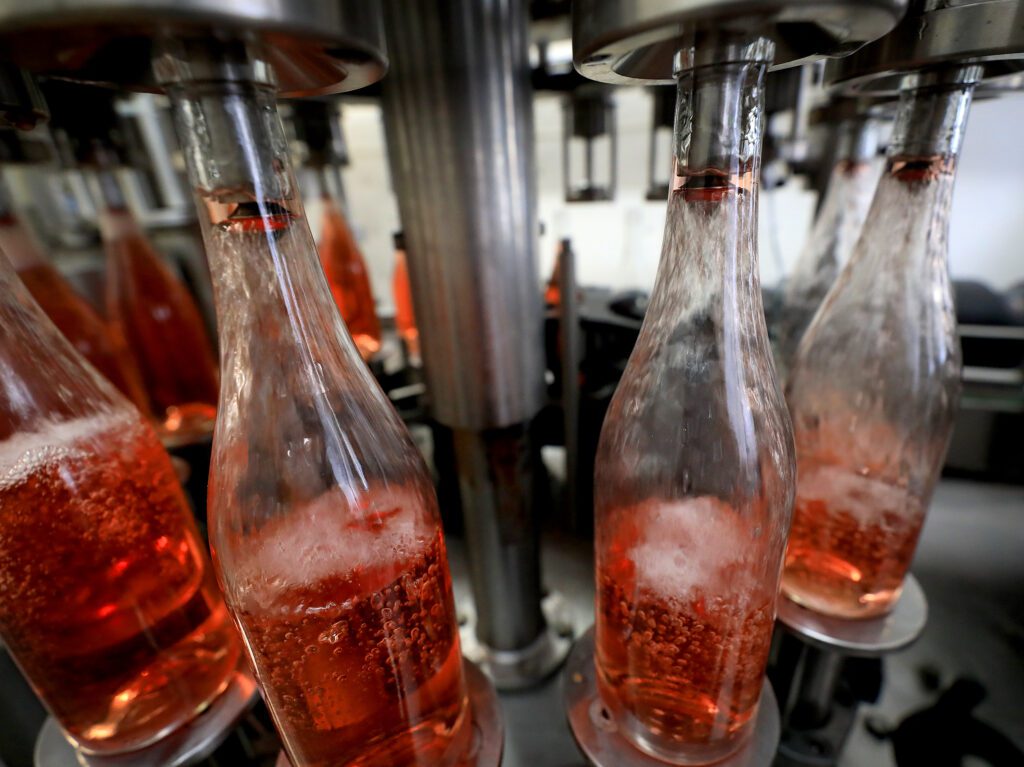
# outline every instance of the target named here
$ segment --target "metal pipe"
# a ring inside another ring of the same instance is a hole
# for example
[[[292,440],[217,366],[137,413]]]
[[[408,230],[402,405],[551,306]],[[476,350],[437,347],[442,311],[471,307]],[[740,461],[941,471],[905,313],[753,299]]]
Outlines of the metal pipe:
[[[537,504],[533,492],[538,453],[529,440],[529,425],[543,403],[543,311],[536,260],[537,227],[531,102],[524,7],[518,0],[439,0],[430,4],[390,0],[385,5],[385,28],[393,69],[384,84],[382,101],[393,181],[406,238],[411,283],[421,335],[425,373],[433,417],[453,431],[477,615],[475,647],[465,649],[488,669],[499,687],[522,687],[545,676],[557,665],[542,612]]]
[[[574,530],[591,529],[592,523],[579,519],[582,512],[578,502],[579,460],[579,417],[580,397],[579,372],[582,338],[579,323],[579,310],[576,283],[576,258],[569,239],[564,239],[561,244],[560,257],[560,289],[559,315],[562,391],[562,402],[564,414],[564,441],[566,453],[566,478],[565,507]]]
[[[828,720],[833,707],[833,702],[846,658],[838,652],[807,646],[805,650],[800,672],[799,684],[788,720],[789,725],[802,729],[812,729],[824,725]]]
[[[543,401],[542,308],[536,259],[537,233],[531,102],[528,74],[526,25],[521,1],[513,0],[444,0],[427,4],[390,0],[385,5],[385,26],[393,72],[384,82],[383,107],[393,179],[407,241],[412,290],[422,335],[425,371],[435,417],[449,427],[480,430],[524,423],[537,414]]]
[[[454,448],[464,508],[469,560],[477,615],[476,636],[488,648],[503,652],[514,651],[529,646],[543,631],[545,626],[541,608],[541,585],[534,497],[535,453],[530,444],[528,428],[521,426],[481,431],[458,429],[453,431]]]

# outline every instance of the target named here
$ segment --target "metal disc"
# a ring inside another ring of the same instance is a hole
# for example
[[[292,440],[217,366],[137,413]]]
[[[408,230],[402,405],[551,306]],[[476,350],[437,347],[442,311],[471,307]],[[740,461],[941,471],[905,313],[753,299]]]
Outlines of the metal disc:
[[[776,43],[775,66],[794,64],[820,57],[847,54],[891,31],[907,8],[907,0],[635,0],[631,2],[604,0],[573,0],[573,37],[574,65],[580,74],[598,81],[621,84],[672,83],[675,53],[692,45],[695,38],[706,30],[732,32],[749,37],[765,37]]]
[[[793,634],[809,644],[827,650],[837,651],[850,656],[870,657],[880,655],[906,647],[918,638],[926,626],[928,609],[925,595],[914,575],[907,575],[900,598],[892,611],[886,615],[868,619],[843,619],[820,614],[803,607],[781,595],[779,600],[777,615],[779,621]]]
[[[500,706],[494,685],[481,669],[470,661],[464,659],[465,680],[468,688],[474,731],[474,739],[471,751],[464,763],[468,767],[498,767],[502,761],[504,742],[504,726]]]
[[[620,734],[613,720],[604,707],[597,690],[594,662],[594,629],[592,628],[577,641],[567,662],[564,674],[564,700],[571,730],[579,747],[593,767],[666,767],[666,763],[639,750]],[[715,762],[715,767],[769,767],[773,762],[780,738],[780,716],[776,698],[769,682],[765,679],[754,730],[748,743],[737,753],[723,760]]]
[[[239,671],[234,676],[226,689],[212,702],[208,708],[188,723],[148,747],[123,754],[104,756],[86,754],[75,747],[68,739],[52,717],[48,717],[39,734],[34,751],[34,767],[183,767],[200,761],[210,755],[224,740],[241,717],[259,699],[255,681],[248,673]]]
[[[362,0],[248,0],[239,3],[220,0],[0,0],[0,42],[7,60],[29,71],[133,90],[158,91],[152,68],[153,39],[163,34],[179,37],[214,34],[239,35],[264,41],[268,60],[276,72],[281,95],[292,96],[339,92],[361,88],[380,79],[387,69],[379,4]]]
[[[510,691],[526,689],[551,676],[563,665],[573,645],[571,620],[566,603],[558,592],[551,592],[541,603],[547,626],[538,638],[526,647],[519,650],[507,651],[492,649],[478,640],[475,631],[476,616],[471,613],[460,629],[460,636],[464,657],[481,668],[499,690]]]
[[[930,10],[922,10],[920,1],[916,2],[904,20],[889,34],[847,58],[829,64],[825,79],[842,92],[853,94],[888,95],[897,94],[903,74],[944,64],[984,63],[986,78],[999,78],[1024,69],[1024,8],[1018,0],[982,0],[968,4],[952,4],[948,1],[932,4]]]

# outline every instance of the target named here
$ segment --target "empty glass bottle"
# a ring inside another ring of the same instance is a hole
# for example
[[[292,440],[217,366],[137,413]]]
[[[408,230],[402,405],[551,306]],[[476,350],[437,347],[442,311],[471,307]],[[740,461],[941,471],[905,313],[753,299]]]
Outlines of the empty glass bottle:
[[[107,256],[106,312],[115,332],[125,337],[141,372],[162,435],[181,442],[209,432],[216,414],[218,375],[216,359],[199,310],[187,288],[163,261],[127,207],[119,182],[113,170],[102,165],[92,175],[99,207],[100,230]]]
[[[799,350],[786,392],[794,422],[798,460],[797,503],[782,583],[786,596],[814,610],[842,617],[868,617],[888,612],[898,598],[948,446],[959,391],[961,363],[947,260],[947,235],[956,163],[978,69],[971,67],[918,74],[905,80],[887,165],[853,255],[813,321]]]
[[[88,752],[117,753],[143,747],[195,717],[226,686],[236,667],[240,652],[238,637],[214,581],[213,571],[169,459],[148,422],[103,378],[79,356],[34,303],[6,261],[0,256],[0,497],[0,636],[38,695],[70,738]]]
[[[0,214],[0,250],[13,264],[22,282],[58,329],[85,358],[126,396],[143,414],[150,415],[149,402],[139,374],[127,345],[96,313],[46,258],[30,233],[14,214]]]
[[[644,751],[674,764],[702,764],[722,759],[740,748],[751,732],[761,692],[775,613],[775,602],[793,495],[793,449],[789,418],[775,377],[759,288],[756,239],[757,198],[762,128],[763,75],[771,56],[771,44],[761,41],[751,45],[697,46],[695,66],[680,75],[674,146],[676,165],[659,272],[640,336],[606,417],[599,444],[595,474],[597,585],[596,660],[600,693],[623,734]]]
[[[222,360],[222,383],[210,481],[209,528],[221,582],[292,764],[384,766],[457,764],[472,737],[444,539],[430,476],[406,429],[365,366],[332,300],[304,214],[291,169],[269,69],[241,45],[172,41],[156,65],[171,97],[178,135],[184,146],[214,280]]]
[[[843,119],[837,127],[837,161],[832,171],[824,197],[808,240],[786,283],[780,318],[775,328],[778,360],[786,370],[791,365],[798,345],[819,306],[847,261],[858,239],[878,181],[878,172],[873,162],[878,147],[877,126],[867,115]]]

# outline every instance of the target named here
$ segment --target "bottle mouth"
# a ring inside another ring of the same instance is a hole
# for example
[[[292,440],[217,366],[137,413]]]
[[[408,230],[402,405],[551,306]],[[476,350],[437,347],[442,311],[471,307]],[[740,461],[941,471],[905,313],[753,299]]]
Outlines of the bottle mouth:
[[[216,84],[222,87],[234,84],[271,88],[276,91],[278,83],[272,66],[267,59],[259,41],[239,37],[222,38],[213,36],[175,37],[165,35],[159,39],[153,59],[153,69],[156,80],[162,87],[190,84]]]
[[[672,194],[681,195],[689,202],[719,202],[732,195],[740,195],[750,193],[755,183],[752,163],[745,163],[746,167],[739,167],[735,173],[716,168],[684,169],[676,175]]]
[[[679,50],[673,60],[673,76],[677,80],[698,69],[743,63],[756,63],[771,64],[775,54],[775,45],[770,39],[762,37],[751,38],[725,32],[700,36],[693,45]]]
[[[974,86],[983,79],[984,67],[980,65],[946,65],[916,72],[905,75],[900,82],[900,91],[922,91],[928,89],[944,91],[961,89],[966,86]]]

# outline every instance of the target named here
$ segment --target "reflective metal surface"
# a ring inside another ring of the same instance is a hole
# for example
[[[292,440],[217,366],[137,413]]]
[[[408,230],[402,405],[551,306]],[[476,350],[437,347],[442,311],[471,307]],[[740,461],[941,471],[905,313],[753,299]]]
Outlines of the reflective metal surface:
[[[393,68],[383,84],[383,104],[393,183],[408,247],[408,260],[432,412],[439,422],[462,430],[502,427],[525,422],[539,411],[543,396],[543,314],[536,260],[537,221],[533,150],[532,99],[528,77],[527,42],[523,3],[516,0],[442,0],[427,3],[394,0],[384,3],[387,38]]]
[[[35,767],[184,767],[200,761],[215,751],[241,717],[257,700],[259,695],[255,681],[247,672],[238,671],[222,694],[201,714],[181,728],[149,747],[121,755],[105,756],[88,755],[77,750],[66,738],[54,719],[48,718],[40,731],[36,744],[34,758]]]
[[[578,745],[593,767],[664,767],[665,763],[642,752],[620,735],[614,721],[605,708],[598,694],[595,676],[594,655],[594,633],[592,628],[577,641],[563,673],[565,707],[571,729]],[[737,754],[715,763],[718,767],[771,767],[780,738],[780,720],[778,704],[770,683],[764,682],[755,727],[750,740]]]
[[[575,0],[573,7],[573,44],[575,69],[588,78],[611,83],[633,84],[671,82],[676,53],[693,46],[695,38],[710,30],[736,34],[746,38],[766,37],[776,43],[776,66],[797,63],[816,57],[846,54],[892,30],[907,6],[907,0]]]
[[[809,644],[827,650],[837,650],[845,655],[866,657],[884,654],[908,646],[921,635],[927,622],[928,608],[924,593],[916,579],[911,573],[905,580],[902,595],[891,613],[877,618],[862,620],[841,619],[819,614],[807,609],[784,597],[779,598],[777,619],[791,632]]]
[[[466,658],[479,665],[493,681],[496,688],[504,692],[524,690],[533,687],[540,681],[549,678],[565,661],[572,647],[575,633],[572,619],[563,596],[558,592],[552,592],[542,600],[542,608],[545,624],[543,631],[527,646],[513,650],[501,650],[490,647],[479,640],[476,631],[476,611],[464,610],[467,620],[460,630],[463,654]]]
[[[214,33],[224,36],[243,33],[248,40],[265,45],[268,60],[277,74],[282,95],[302,95],[353,90],[379,80],[386,70],[379,5],[358,0],[247,0],[241,3],[218,0],[0,0],[0,43],[6,58],[29,70],[137,90],[158,90],[151,69],[152,41],[163,34],[176,39]]]
[[[846,59],[830,63],[826,79],[845,92],[889,95],[898,91],[903,73],[944,64],[984,63],[986,78],[1001,77],[1024,69],[1024,5],[1018,0],[982,0],[965,4],[942,0],[913,0],[910,11],[895,30]]]
[[[519,689],[549,676],[563,661],[570,644],[550,628],[541,604],[540,550],[537,489],[536,483],[541,472],[526,426],[515,426],[499,430],[453,430],[453,441],[467,540],[467,557],[474,601],[473,641],[466,641],[465,654],[486,669],[500,689]]]

